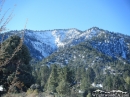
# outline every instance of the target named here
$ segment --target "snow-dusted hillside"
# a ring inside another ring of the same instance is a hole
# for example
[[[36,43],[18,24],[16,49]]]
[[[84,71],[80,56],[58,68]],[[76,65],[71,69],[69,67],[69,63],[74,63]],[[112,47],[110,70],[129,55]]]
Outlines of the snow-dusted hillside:
[[[39,60],[39,58],[42,59],[43,57],[47,57],[48,56],[57,50],[59,49],[57,48],[63,47],[68,43],[70,42],[67,40],[73,39],[71,38],[75,37],[81,33],[82,32],[80,32],[75,29],[71,29],[65,30],[60,29],[62,30],[55,30],[39,31],[35,31],[27,30],[25,33],[25,42],[29,48],[30,50],[33,46],[34,51],[35,49],[34,53],[35,51],[39,52],[38,57],[35,52],[34,56],[35,55]],[[65,41],[66,39],[67,41],[67,42]]]
[[[40,59],[44,58],[48,56],[59,49],[59,48],[70,47],[68,46],[73,46],[82,42],[89,41],[91,41],[92,46],[101,52],[108,55],[113,57],[117,57],[122,56],[122,58],[126,59],[130,57],[130,38],[129,36],[121,35],[123,34],[114,33],[104,30],[100,29],[96,27],[94,27],[85,31],[81,31],[77,29],[64,29],[46,30],[36,31],[30,30],[26,30],[24,36],[24,41],[25,43],[28,47],[30,51],[32,56],[35,58]],[[6,38],[12,35],[16,34],[21,36],[21,32],[23,31],[11,31],[6,34],[5,35]]]
[[[130,61],[130,37],[128,36],[117,33],[105,32],[103,33],[92,40],[91,41],[92,46],[98,50],[99,51],[105,54],[114,58],[117,58],[121,60],[121,58],[123,59],[127,59],[125,60]]]
[[[29,48],[29,49],[34,48],[32,49],[36,51],[32,51],[31,49],[31,52],[35,52],[35,54],[33,54],[36,58],[36,55],[38,59],[42,59],[44,57],[50,56],[49,55],[57,50],[59,49],[57,48],[63,48],[67,46],[72,46],[84,41],[85,41],[92,38],[92,37],[96,36],[101,33],[99,29],[95,27],[85,31],[81,31],[76,29],[63,29],[65,30],[61,29],[54,30],[38,31],[26,30],[25,35],[25,42]],[[36,54],[37,51],[37,56]]]

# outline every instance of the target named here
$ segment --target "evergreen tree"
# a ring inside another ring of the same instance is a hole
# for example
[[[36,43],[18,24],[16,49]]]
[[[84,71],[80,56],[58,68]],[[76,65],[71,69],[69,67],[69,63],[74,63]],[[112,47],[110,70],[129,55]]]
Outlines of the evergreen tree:
[[[83,72],[82,70],[81,76],[80,87],[81,90],[85,92],[90,86],[90,82],[89,81],[86,73],[86,69],[84,68],[82,68]]]
[[[50,70],[48,66],[45,65],[41,67],[40,70],[41,83],[41,87],[43,87],[44,88],[46,83],[47,83],[48,78],[50,73]]]
[[[113,89],[113,80],[111,76],[106,76],[106,80],[105,78],[103,85],[104,89],[108,90],[109,91]]]
[[[52,65],[52,69],[50,75],[48,79],[47,86],[47,91],[50,92],[56,92],[56,88],[58,85],[58,79],[57,66],[56,65]]]
[[[124,79],[123,78],[118,76],[114,76],[113,79],[113,87],[114,89],[118,89],[123,91],[124,89],[124,82],[120,79]]]
[[[59,79],[60,81],[64,80],[69,83],[72,84],[73,84],[74,80],[74,77],[72,69],[71,71],[70,68],[67,66],[65,66],[65,67],[61,69],[59,75]]]
[[[57,88],[56,89],[57,93],[62,96],[66,96],[70,94],[70,85],[67,81],[63,80],[59,83],[59,84]]]
[[[4,85],[4,86],[6,90],[6,91],[11,92],[15,92],[26,91],[34,81],[32,76],[31,73],[31,65],[30,67],[29,62],[31,59],[29,52],[27,48],[24,44],[22,44],[20,37],[16,36],[11,36],[11,37],[4,41],[0,47],[1,50],[0,51],[1,56],[0,57],[0,84]]]
[[[87,70],[86,74],[87,76],[88,82],[92,83],[93,81],[94,83],[95,76],[96,76],[94,71],[90,66]]]
[[[92,97],[91,93],[87,93],[89,94],[85,97]]]
[[[89,83],[87,77],[83,77],[80,84],[80,89],[85,92],[90,86],[90,81]]]
[[[128,75],[125,80],[125,81],[129,86],[130,84],[130,77]]]
[[[127,92],[130,93],[130,77],[128,75],[125,79]]]
[[[63,96],[70,94],[70,88],[72,84],[73,86],[74,78],[72,70],[69,70],[71,69],[67,67],[69,66],[66,66],[60,69],[59,70],[59,74],[58,72],[59,75],[58,80],[59,78],[59,83],[57,88],[56,89],[58,94],[61,95],[65,95]]]
[[[79,82],[80,82],[81,79],[85,76],[86,72],[85,68],[83,67],[77,67],[75,71],[76,71],[75,76],[76,81]]]

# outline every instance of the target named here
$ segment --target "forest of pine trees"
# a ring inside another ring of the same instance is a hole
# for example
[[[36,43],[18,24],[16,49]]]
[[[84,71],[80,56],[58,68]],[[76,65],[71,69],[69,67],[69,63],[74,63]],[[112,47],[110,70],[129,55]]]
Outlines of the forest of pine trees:
[[[91,94],[94,90],[99,89],[99,87],[96,87],[92,86],[92,83],[98,84],[102,84],[103,85],[102,89],[101,86],[100,89],[108,91],[115,89],[117,90],[118,89],[124,91],[130,92],[130,66],[126,64],[122,66],[120,62],[116,62],[116,66],[115,64],[111,64],[114,68],[115,69],[122,72],[122,74],[110,74],[110,71],[105,74],[103,74],[99,67],[101,65],[97,65],[92,68],[93,67],[78,66],[64,65],[51,64],[53,65],[39,64],[39,62],[36,64],[30,64],[31,58],[27,47],[23,44],[20,46],[21,38],[17,36],[11,36],[11,37],[4,41],[0,46],[0,55],[1,53],[0,60],[0,75],[1,73],[0,80],[0,85],[3,85],[5,89],[5,93],[14,93],[27,92],[27,94],[30,90],[32,92],[43,93],[60,96],[67,97],[65,96],[78,97],[90,97]],[[12,52],[18,49],[19,49],[16,53]],[[82,93],[78,92],[81,91]],[[12,56],[11,58],[9,57]],[[6,62],[8,63],[3,63]]]
[[[40,85],[41,86],[41,90],[39,91],[46,92],[54,94],[56,93],[56,94],[65,96],[66,95],[70,95],[76,97],[86,97],[86,96],[91,94],[92,92],[93,91],[97,89],[101,89],[106,91],[110,91],[115,89],[118,90],[127,91],[129,94],[130,90],[130,85],[129,83],[130,79],[129,75],[125,75],[128,77],[126,77],[122,75],[110,75],[112,74],[100,75],[101,76],[96,75],[96,70],[90,67],[89,68],[81,67],[75,67],[77,68],[67,66],[53,65],[52,64],[49,68],[47,65],[43,65],[39,67],[38,65],[35,65],[35,69],[33,71],[33,76],[35,77],[36,83]],[[93,83],[100,84],[101,82],[103,86],[102,88],[97,87],[93,87],[92,84]],[[48,75],[44,75],[43,72],[47,72]],[[84,93],[79,93],[79,91],[81,91]]]
[[[32,68],[30,64],[29,63],[31,59],[29,52],[26,46],[23,44],[20,43],[21,39],[20,37],[16,36],[11,36],[11,37],[4,41],[0,46],[0,55],[1,53],[0,58],[0,85],[4,85],[2,86],[4,87],[6,92],[11,92],[15,93],[23,91],[27,91],[27,89],[32,85],[30,84],[34,83],[34,79],[31,73],[32,72]],[[19,46],[21,47],[19,48],[18,48]],[[17,52],[14,52],[15,51]],[[21,46],[20,45],[21,44]]]

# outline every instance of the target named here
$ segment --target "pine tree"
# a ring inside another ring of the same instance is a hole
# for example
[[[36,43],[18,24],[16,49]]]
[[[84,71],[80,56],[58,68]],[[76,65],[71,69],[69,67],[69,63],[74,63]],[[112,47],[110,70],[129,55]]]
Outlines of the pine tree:
[[[80,84],[80,89],[85,92],[90,86],[90,81],[89,83],[87,77],[83,77]]]
[[[130,77],[128,75],[125,80],[125,81],[129,86],[130,84]]]
[[[55,65],[53,65],[52,68],[50,75],[48,79],[47,86],[47,91],[50,92],[56,92],[56,88],[58,85],[58,79],[57,66]]]
[[[62,96],[65,96],[70,94],[70,85],[67,81],[63,80],[59,83],[59,84],[57,88],[56,89],[57,93]]]
[[[64,96],[70,94],[70,88],[72,84],[73,80],[74,82],[73,75],[73,74],[71,70],[66,66],[66,67],[60,69],[58,75],[59,73],[59,78],[58,76],[59,82],[58,87],[56,89],[57,93],[60,95]]]
[[[29,52],[27,48],[24,44],[21,43],[21,38],[18,36],[11,36],[11,37],[4,41],[2,44],[0,52],[1,53],[0,60],[0,72],[1,76],[0,74],[1,79],[0,80],[0,84],[4,85],[5,89],[9,92],[15,92],[26,91],[28,87],[29,88],[33,81],[34,81],[32,76],[31,73],[31,65],[30,67],[29,62],[31,59]]]
[[[86,69],[84,67],[83,71],[85,72],[82,72],[81,77],[80,85],[80,89],[85,92],[86,90],[87,92],[87,90],[90,86],[92,82],[93,82],[95,77],[95,73],[92,68],[88,67],[90,68]]]
[[[120,79],[124,79],[122,77],[116,76],[113,78],[113,87],[114,89],[118,89],[123,91],[124,89],[124,82]]]
[[[87,69],[87,73],[86,71],[88,82],[92,83],[93,82],[94,82],[95,77],[95,73],[93,69],[90,67]]]
[[[130,92],[130,77],[128,75],[125,80],[126,84],[126,88],[129,94]]]
[[[74,75],[72,74],[74,74],[72,70],[70,70],[70,68],[66,66],[65,67],[60,69],[59,72],[59,81],[65,80],[67,82],[71,84],[74,82]]]
[[[87,93],[89,94],[85,97],[92,97],[91,93]]]
[[[104,88],[105,89],[109,91],[113,89],[113,81],[111,76],[106,76],[106,80],[105,78],[103,86]]]
[[[47,83],[48,78],[50,73],[49,67],[45,65],[44,67],[43,65],[41,69],[40,67],[40,71],[41,83],[41,87],[43,87],[44,88],[46,83]]]

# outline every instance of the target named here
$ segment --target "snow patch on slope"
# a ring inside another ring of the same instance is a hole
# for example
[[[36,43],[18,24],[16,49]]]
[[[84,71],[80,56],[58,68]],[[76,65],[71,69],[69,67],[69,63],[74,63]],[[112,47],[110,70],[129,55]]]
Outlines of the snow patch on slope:
[[[29,47],[30,49],[34,49],[31,51],[34,51],[34,55],[35,57],[35,52],[34,50],[38,50],[36,52],[38,52],[41,58],[42,56],[46,57],[48,56],[57,50],[62,47],[62,48],[76,45],[87,40],[91,40],[94,36],[96,38],[101,37],[103,37],[103,39],[101,38],[95,41],[93,39],[92,46],[96,49],[110,56],[114,57],[118,56],[122,56],[122,58],[126,59],[129,51],[127,51],[127,47],[126,47],[124,38],[120,38],[123,36],[121,34],[119,38],[118,36],[118,40],[115,36],[117,34],[114,34],[111,32],[97,28],[98,27],[94,27],[90,29],[85,31],[81,31],[73,28],[74,29],[62,29],[48,30],[40,31],[26,30],[25,35],[26,36],[25,39],[26,44],[30,46]],[[127,42],[127,46],[129,46],[128,44]],[[107,36],[111,35],[110,36],[110,37]],[[17,30],[16,33],[18,32]],[[99,40],[101,39],[101,41]],[[105,36],[102,36],[103,35]]]

